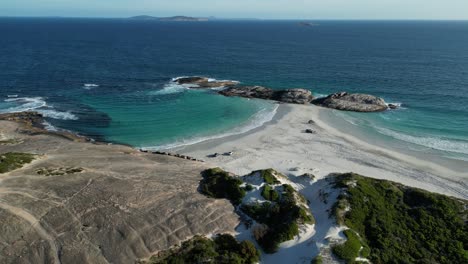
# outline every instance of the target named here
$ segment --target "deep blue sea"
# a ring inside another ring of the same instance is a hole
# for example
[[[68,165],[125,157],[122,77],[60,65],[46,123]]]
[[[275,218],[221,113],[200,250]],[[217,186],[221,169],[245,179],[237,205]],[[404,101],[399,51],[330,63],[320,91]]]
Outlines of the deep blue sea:
[[[96,139],[128,144],[138,147],[164,147],[190,143],[213,137],[246,131],[270,119],[277,106],[269,102],[219,96],[212,91],[191,90],[172,84],[170,79],[181,76],[206,76],[210,78],[236,80],[244,84],[254,84],[277,88],[308,88],[318,95],[341,91],[368,93],[383,97],[387,102],[402,103],[402,109],[372,114],[333,112],[335,119],[365,134],[367,139],[462,162],[468,159],[468,22],[366,21],[315,21],[316,26],[302,26],[296,21],[258,21],[162,22],[115,19],[15,18],[0,18],[0,112],[35,110],[44,113],[51,129],[68,129]]]

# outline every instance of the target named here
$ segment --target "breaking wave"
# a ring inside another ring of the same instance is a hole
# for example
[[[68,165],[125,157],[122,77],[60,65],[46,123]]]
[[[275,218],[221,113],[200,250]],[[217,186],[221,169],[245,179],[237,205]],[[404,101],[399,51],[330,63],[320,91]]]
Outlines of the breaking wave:
[[[453,140],[449,139],[430,136],[425,136],[419,137],[407,134],[400,133],[396,131],[390,129],[382,128],[377,128],[378,132],[387,136],[400,140],[429,148],[444,151],[457,153],[464,154],[468,154],[468,142],[459,140]]]
[[[14,113],[30,111],[35,111],[42,114],[45,117],[54,119],[65,120],[78,120],[77,116],[69,112],[64,112],[55,110],[52,106],[47,105],[47,103],[44,98],[40,97],[20,97],[18,98],[9,98],[4,100],[4,102],[14,104],[14,106],[1,110],[0,109],[0,113]]]
[[[197,88],[198,86],[199,85],[191,84],[178,84],[177,81],[178,80],[182,78],[186,78],[190,76],[179,76],[181,77],[176,77],[171,79],[171,81],[164,85],[162,89],[155,91],[153,91],[149,92],[149,95],[163,95],[179,93],[183,92],[191,88]],[[208,78],[208,82],[225,82],[229,81],[239,83],[238,81],[226,80],[219,80],[212,78]],[[208,89],[215,90],[219,90],[224,88],[226,87],[221,86],[219,87],[213,87]]]

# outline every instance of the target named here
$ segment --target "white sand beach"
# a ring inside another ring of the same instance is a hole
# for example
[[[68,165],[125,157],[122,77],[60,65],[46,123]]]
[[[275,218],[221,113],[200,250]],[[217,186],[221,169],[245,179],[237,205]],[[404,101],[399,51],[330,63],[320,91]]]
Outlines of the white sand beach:
[[[448,168],[398,152],[373,145],[348,134],[339,131],[323,118],[323,111],[333,111],[311,105],[293,105],[281,104],[273,120],[256,129],[244,134],[211,140],[200,143],[170,150],[206,160],[209,166],[219,167],[239,175],[244,175],[259,169],[273,168],[288,176],[291,184],[310,202],[309,207],[317,222],[311,228],[302,226],[300,235],[293,240],[284,242],[276,254],[263,254],[262,263],[308,263],[319,253],[326,263],[340,263],[331,253],[331,246],[344,240],[343,230],[347,227],[337,225],[334,219],[329,217],[329,213],[338,196],[339,191],[333,189],[330,183],[323,179],[331,173],[342,172],[355,172],[366,176],[394,181],[410,186],[461,198],[468,199],[468,174]],[[237,228],[239,240],[247,239],[255,241],[250,232],[241,225]],[[316,176],[315,180],[304,182],[304,177],[294,177],[310,172]],[[305,129],[313,129],[315,133],[305,133]],[[219,153],[218,157],[208,157],[214,153]],[[227,152],[233,152],[232,156],[222,154]],[[309,124],[309,120],[314,120],[313,124]]]
[[[468,199],[468,172],[460,172],[398,152],[370,144],[348,134],[343,133],[334,128],[321,118],[322,111],[333,111],[312,105],[297,105],[281,104],[273,120],[256,129],[244,134],[211,140],[171,150],[205,160],[211,165],[219,167],[239,175],[243,175],[257,169],[273,168],[287,175],[300,175],[304,173],[312,173],[319,179],[335,172],[353,172],[371,177],[390,180],[410,186],[461,198]],[[232,156],[219,155],[213,158],[207,157],[211,154],[230,152],[235,152]],[[313,134],[305,133],[305,129],[312,129],[317,132]],[[308,120],[313,120],[315,124],[308,124]]]

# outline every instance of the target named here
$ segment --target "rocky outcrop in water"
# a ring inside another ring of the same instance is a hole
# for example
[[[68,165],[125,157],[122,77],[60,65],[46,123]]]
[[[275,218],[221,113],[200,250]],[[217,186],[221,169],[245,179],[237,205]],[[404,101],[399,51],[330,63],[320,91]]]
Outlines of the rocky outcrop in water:
[[[339,110],[361,112],[376,112],[383,111],[388,109],[387,105],[383,99],[375,96],[364,94],[350,94],[346,92],[339,92],[328,96],[323,98],[319,98],[312,101],[313,104],[325,107]]]
[[[303,104],[307,104],[311,102],[313,98],[311,91],[304,89],[289,89],[285,90],[275,91],[273,99],[281,102],[288,103]]]
[[[189,87],[192,88],[209,88],[224,87],[233,86],[238,84],[239,83],[235,81],[225,80],[217,80],[211,79],[204,77],[182,77],[180,78],[174,79],[174,82],[178,84],[191,86]]]
[[[262,86],[237,86],[233,87],[230,87],[224,90],[220,91],[219,90],[219,94],[226,96],[235,96],[249,98],[270,99],[272,99],[274,92],[273,90]]]
[[[218,93],[227,96],[235,96],[249,98],[256,98],[270,100],[275,100],[281,102],[287,103],[302,104],[306,104],[310,102],[313,98],[312,94],[309,90],[303,89],[295,89],[279,90],[275,90],[261,86],[234,86],[221,91]]]
[[[204,77],[182,77],[173,80],[178,84],[200,89],[207,88],[214,88],[225,87],[227,88],[218,92],[218,93],[225,96],[234,96],[248,98],[255,98],[269,100],[273,100],[284,103],[301,104],[306,104],[311,103],[324,107],[347,111],[366,112],[374,112],[383,111],[389,109],[394,109],[398,107],[391,104],[387,105],[383,99],[375,96],[364,94],[350,94],[346,92],[335,93],[323,98],[314,99],[312,92],[306,89],[294,89],[276,90],[261,86],[241,86],[237,81],[222,81],[211,79]]]

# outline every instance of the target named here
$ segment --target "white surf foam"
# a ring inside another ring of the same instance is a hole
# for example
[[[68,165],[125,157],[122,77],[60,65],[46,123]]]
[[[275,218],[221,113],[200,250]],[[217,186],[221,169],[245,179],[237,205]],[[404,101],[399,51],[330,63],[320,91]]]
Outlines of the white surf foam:
[[[45,129],[49,131],[57,132],[59,130],[51,124],[46,121],[45,121],[41,124],[43,124]]]
[[[433,149],[438,150],[457,153],[464,154],[468,154],[468,143],[466,142],[456,140],[452,140],[438,137],[428,136],[419,137],[411,135],[398,132],[390,129],[382,128],[376,128],[379,133],[389,136],[396,139],[411,143]]]
[[[400,102],[390,102],[385,104],[388,106],[390,105],[394,105],[398,107],[397,108],[393,110],[406,109],[408,109],[402,105],[404,104]]]
[[[152,95],[163,95],[180,93],[190,89],[191,88],[195,88],[199,87],[198,85],[194,84],[178,84],[177,81],[178,80],[182,78],[188,78],[188,76],[180,76],[182,77],[178,77],[172,78],[170,82],[164,85],[162,89],[156,91],[152,91],[147,94]],[[213,78],[208,78],[208,82],[226,81],[230,81],[232,80],[218,80]],[[220,90],[226,88],[222,86],[218,87],[209,88],[212,90]],[[231,81],[234,82],[239,83],[238,81]]]
[[[183,85],[180,85],[174,82],[171,82],[164,85],[163,89],[149,92],[149,95],[163,95],[179,93],[183,92],[189,88]]]
[[[208,136],[203,136],[189,139],[185,139],[169,144],[158,146],[143,147],[143,149],[150,150],[162,150],[176,148],[195,144],[209,140],[222,138],[234,135],[242,134],[254,129],[260,127],[264,124],[272,120],[276,113],[279,105],[274,105],[273,109],[269,109],[265,108],[261,110],[252,116],[246,123],[227,132],[220,134]]]
[[[84,89],[90,90],[91,89],[99,87],[99,86],[98,84],[86,83],[88,84],[83,84]]]
[[[47,104],[45,100],[41,97],[22,97],[18,98],[12,98],[6,99],[3,101],[8,102],[13,102],[17,104],[19,105],[3,110],[4,113],[11,113],[29,111],[37,109],[43,107],[47,106]]]
[[[50,110],[40,109],[36,111],[40,113],[45,117],[62,120],[78,120],[78,117],[75,115],[69,112],[62,112],[54,110]]]
[[[48,106],[44,98],[40,97],[21,97],[19,98],[12,98],[6,99],[3,101],[17,104],[18,105],[0,111],[0,113],[14,113],[30,111],[35,111],[42,114],[45,118],[46,117],[54,119],[67,120],[78,120],[78,117],[73,114],[69,112],[63,112],[54,110],[52,106]]]

